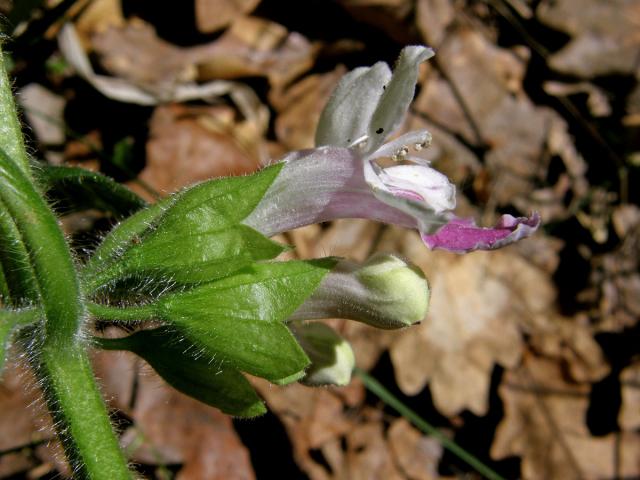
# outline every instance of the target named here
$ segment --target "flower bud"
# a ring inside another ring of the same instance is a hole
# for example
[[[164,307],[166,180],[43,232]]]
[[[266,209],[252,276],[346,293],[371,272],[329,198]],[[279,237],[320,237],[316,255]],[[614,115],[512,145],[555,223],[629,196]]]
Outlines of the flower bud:
[[[381,329],[393,329],[402,328],[423,320],[428,310],[430,292],[428,283],[420,269],[396,256],[388,254],[377,254],[362,265],[347,261],[340,261],[332,271],[325,276],[317,290],[299,307],[289,320],[298,320],[328,318],[342,318],[360,321]]]
[[[290,327],[300,345],[311,360],[311,364],[306,371],[301,383],[311,386],[331,385],[344,386],[350,382],[351,374],[355,364],[355,358],[350,344],[330,327],[322,323],[317,322],[311,323],[305,323],[293,322]]]

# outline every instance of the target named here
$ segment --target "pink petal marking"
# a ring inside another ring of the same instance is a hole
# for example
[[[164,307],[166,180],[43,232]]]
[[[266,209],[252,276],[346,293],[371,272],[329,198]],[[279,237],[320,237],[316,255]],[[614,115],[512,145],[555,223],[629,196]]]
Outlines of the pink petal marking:
[[[532,235],[540,225],[540,217],[538,213],[534,213],[529,217],[514,217],[510,215],[503,215],[494,228],[477,227],[473,219],[454,218],[434,234],[429,235],[422,233],[422,239],[430,249],[443,249],[458,253],[464,253],[476,250],[489,250],[499,248]]]

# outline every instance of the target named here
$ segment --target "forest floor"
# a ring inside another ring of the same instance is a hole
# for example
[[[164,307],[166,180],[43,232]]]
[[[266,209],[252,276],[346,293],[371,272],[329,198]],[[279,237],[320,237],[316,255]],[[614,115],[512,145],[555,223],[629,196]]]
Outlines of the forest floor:
[[[32,155],[36,160],[103,171],[151,201],[198,181],[218,176],[251,172],[290,151],[311,147],[319,114],[340,77],[350,69],[383,60],[392,65],[403,45],[426,44],[437,52],[421,69],[419,90],[403,129],[427,128],[434,140],[423,156],[458,185],[458,213],[490,225],[500,214],[540,213],[544,226],[531,238],[497,252],[462,255],[426,250],[417,233],[362,220],[344,220],[291,231],[279,239],[296,247],[291,255],[304,259],[333,254],[362,261],[376,251],[399,252],[424,269],[432,288],[430,314],[419,326],[390,333],[345,320],[328,320],[352,343],[359,367],[368,371],[414,411],[505,478],[546,479],[640,479],[640,191],[637,187],[640,168],[640,2],[633,0],[201,0],[178,2],[147,2],[140,0],[0,0],[15,82]],[[147,478],[209,479],[296,478],[318,480],[480,478],[480,474],[368,392],[358,377],[346,388],[278,387],[255,381],[271,412],[253,421],[238,421],[171,390],[141,361],[126,353],[96,353],[95,364],[130,458]],[[67,471],[36,390],[17,360],[0,384],[0,478],[58,478]],[[114,220],[97,211],[61,217],[81,256]]]

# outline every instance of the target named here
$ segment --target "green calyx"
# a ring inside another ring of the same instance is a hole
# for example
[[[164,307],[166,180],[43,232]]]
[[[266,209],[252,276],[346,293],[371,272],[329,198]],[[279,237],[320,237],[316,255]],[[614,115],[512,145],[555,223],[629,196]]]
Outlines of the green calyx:
[[[292,334],[285,321],[313,292],[336,263],[335,258],[322,260],[256,263],[242,269],[230,276],[193,287],[183,292],[167,294],[150,304],[138,307],[116,309],[102,306],[90,306],[90,311],[99,318],[117,321],[140,319],[154,319],[162,321],[168,327],[168,332],[190,345],[205,358],[213,359],[222,370],[231,372],[240,371],[264,378],[276,384],[290,383],[301,378],[311,362]],[[160,365],[156,370],[163,376],[163,367],[147,353],[141,355],[153,365]],[[168,371],[169,378],[175,376]],[[168,379],[169,383],[176,381]]]
[[[251,176],[233,177],[212,180],[192,187],[164,200],[153,206],[134,215],[117,226],[105,239],[85,268],[82,275],[89,291],[93,291],[112,282],[127,278],[160,279],[181,284],[197,284],[224,277],[256,261],[272,259],[284,251],[286,247],[270,240],[255,230],[241,223],[253,210],[278,174],[283,165],[273,165]]]
[[[228,414],[241,417],[253,417],[265,413],[265,406],[245,377],[234,367],[205,353],[202,348],[194,344],[169,327],[163,327],[138,332],[128,337],[119,339],[95,339],[96,345],[103,349],[114,350],[128,350],[143,358],[165,381],[178,390],[202,402],[215,407]]]

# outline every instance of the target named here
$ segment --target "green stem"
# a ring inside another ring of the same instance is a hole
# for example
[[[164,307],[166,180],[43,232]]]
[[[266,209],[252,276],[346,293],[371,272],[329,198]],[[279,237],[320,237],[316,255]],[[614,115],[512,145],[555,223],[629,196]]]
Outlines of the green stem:
[[[93,337],[92,340],[92,344],[97,348],[104,350],[113,350],[117,351],[120,350],[133,351],[135,347],[134,343],[131,341],[130,337],[115,338]]]
[[[435,438],[441,445],[473,468],[479,473],[489,480],[503,480],[505,479],[477,458],[440,432],[437,428],[433,426],[404,404],[375,379],[361,369],[355,368],[354,372],[363,382],[366,388],[377,396],[385,403],[390,406],[425,433]]]
[[[13,188],[0,189],[0,200],[16,223],[21,238],[27,249],[36,280],[35,284],[44,314],[44,337],[32,340],[33,363],[43,383],[45,396],[67,456],[75,472],[82,472],[83,477],[94,479],[131,479],[127,465],[114,435],[104,403],[98,390],[82,340],[81,330],[85,314],[74,265],[67,245],[54,216],[29,180],[2,150],[0,150],[0,182]]]
[[[46,399],[69,461],[78,478],[86,478],[94,480],[128,480],[132,477],[113,431],[104,403],[100,395],[88,357],[84,348],[79,348],[54,351],[45,347],[37,360],[37,371],[42,381]]]
[[[36,279],[36,288],[47,319],[45,323],[45,338],[53,342],[67,342],[70,338],[74,341],[79,332],[84,314],[76,272],[65,240],[55,218],[31,182],[4,151],[0,148],[0,182],[12,188],[0,188],[0,203],[16,224],[18,238],[24,245]]]
[[[5,151],[9,157],[13,158],[18,166],[27,177],[31,175],[28,158],[24,144],[20,123],[16,114],[16,110],[6,64],[8,59],[2,50],[2,41],[0,37],[0,145]]]
[[[39,309],[31,308],[26,308],[19,310],[14,310],[0,309],[0,323],[8,323],[12,325],[19,325],[23,326],[31,324],[38,320],[42,314]]]
[[[33,281],[37,295],[31,300],[39,302],[43,315],[43,330],[33,329],[29,342],[32,363],[42,382],[44,394],[66,454],[76,477],[95,480],[130,479],[131,475],[112,429],[107,412],[99,391],[87,356],[82,333],[85,317],[85,309],[75,268],[69,249],[55,217],[33,184],[4,65],[4,58],[0,49],[0,158],[0,207],[5,217],[10,216],[18,229],[1,240],[9,244],[24,244],[31,269],[23,272],[24,279]]]
[[[110,263],[105,262],[103,269],[99,270],[92,268],[93,264],[87,268],[88,264],[87,263],[80,273],[82,283],[86,293],[89,297],[100,289],[124,277],[126,273],[121,263]]]
[[[91,315],[100,319],[126,323],[150,320],[157,318],[155,308],[151,305],[130,306],[121,308],[92,303],[88,303],[88,309]]]
[[[2,260],[0,260],[0,305],[7,302],[11,295],[8,282],[4,273],[4,269]],[[3,238],[2,234],[0,234],[0,238]]]
[[[0,251],[0,264],[7,287],[2,291],[7,301],[15,307],[34,302],[38,297],[38,293],[35,287],[34,278],[34,273],[31,266],[28,252],[21,238],[18,227],[6,208],[4,203],[0,201],[0,238],[5,244]]]

